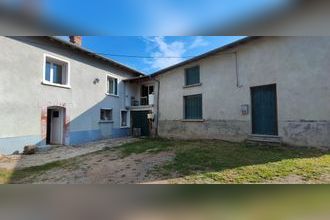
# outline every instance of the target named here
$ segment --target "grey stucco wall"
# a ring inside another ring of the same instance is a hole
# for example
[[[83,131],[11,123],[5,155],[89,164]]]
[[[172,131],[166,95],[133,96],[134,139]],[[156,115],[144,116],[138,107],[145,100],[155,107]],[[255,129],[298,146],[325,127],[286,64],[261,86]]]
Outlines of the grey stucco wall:
[[[23,146],[27,144],[37,144],[41,145],[45,144],[44,133],[41,121],[42,114],[42,110],[50,106],[62,106],[66,108],[67,117],[69,124],[65,142],[74,144],[97,139],[113,137],[128,134],[129,130],[124,128],[120,128],[120,110],[125,109],[125,97],[130,95],[130,90],[126,89],[122,80],[134,76],[122,69],[115,68],[109,64],[101,62],[58,45],[58,44],[34,38],[17,38],[20,40],[4,37],[0,37],[1,52],[0,61],[0,76],[1,80],[0,87],[0,108],[2,112],[0,115],[0,153],[11,153],[17,150],[22,150]],[[70,62],[70,74],[71,88],[69,89],[45,85],[42,84],[43,72],[44,54],[52,55]],[[106,80],[107,74],[113,75],[117,78],[119,83],[118,90],[118,97],[106,95]],[[100,122],[100,108],[112,108],[113,112],[113,123],[104,124]],[[101,79],[98,84],[92,84],[95,78]]]
[[[330,37],[264,37],[244,44],[224,53],[220,53],[169,71],[164,74],[157,76],[161,83],[160,90],[160,112],[159,135],[167,137],[196,138],[217,138],[226,140],[243,141],[251,132],[251,108],[248,115],[242,116],[240,106],[247,103],[251,107],[250,87],[271,84],[277,84],[277,99],[279,135],[286,144],[304,146],[330,146]],[[202,94],[203,100],[203,114],[204,122],[183,122],[183,95]],[[201,87],[184,88],[184,68],[200,64]],[[233,51],[238,51],[238,87],[236,73],[236,59]]]

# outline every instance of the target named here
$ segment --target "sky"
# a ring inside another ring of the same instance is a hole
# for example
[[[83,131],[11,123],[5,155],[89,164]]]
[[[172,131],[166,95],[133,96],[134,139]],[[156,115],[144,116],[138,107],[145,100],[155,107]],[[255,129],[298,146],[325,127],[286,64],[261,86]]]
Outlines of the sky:
[[[206,35],[205,30],[211,30],[215,33],[220,26],[230,26],[241,21],[255,17],[262,14],[287,7],[289,1],[285,0],[162,0],[95,0],[91,1],[75,0],[12,0],[9,2],[24,2],[29,8],[33,5],[45,18],[55,21],[60,24],[77,29],[85,30],[83,35],[90,35],[83,38],[83,46],[97,53],[101,53],[110,58],[147,74],[151,73],[232,42],[243,37],[225,36],[194,36],[198,35]]]
[[[150,74],[159,70],[191,58],[211,50],[243,38],[242,36],[155,36],[151,37],[135,36],[84,36],[82,46],[92,51],[140,71],[147,74]],[[63,38],[67,40],[69,38],[65,37]]]
[[[33,1],[41,2],[40,9],[45,16],[63,24],[81,28],[94,35],[141,36],[170,36],[197,35],[201,34],[203,30],[215,30],[219,27],[252,18],[260,13],[264,14],[270,11],[284,8],[288,6],[291,1],[285,0],[119,0],[95,0],[91,1],[73,0],[28,0]],[[28,1],[26,0],[15,0],[18,1]]]

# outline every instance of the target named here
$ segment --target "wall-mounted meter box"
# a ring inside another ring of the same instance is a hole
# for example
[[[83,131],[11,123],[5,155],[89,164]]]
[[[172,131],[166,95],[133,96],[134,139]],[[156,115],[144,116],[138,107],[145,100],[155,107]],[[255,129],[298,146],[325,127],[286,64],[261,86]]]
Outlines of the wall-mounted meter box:
[[[241,114],[244,115],[248,115],[249,113],[249,105],[245,104],[243,105],[241,105]]]
[[[152,120],[154,119],[154,113],[148,113],[147,115],[147,119]]]

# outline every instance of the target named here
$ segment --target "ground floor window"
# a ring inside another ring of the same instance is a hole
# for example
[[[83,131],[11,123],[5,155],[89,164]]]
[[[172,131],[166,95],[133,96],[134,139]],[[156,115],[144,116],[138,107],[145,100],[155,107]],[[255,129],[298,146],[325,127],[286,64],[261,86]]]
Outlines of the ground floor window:
[[[121,113],[121,119],[120,124],[121,122],[121,127],[128,127],[128,111],[124,110],[122,110]]]
[[[184,118],[189,120],[190,119],[202,119],[202,94],[200,94],[196,95],[184,96]]]
[[[100,120],[103,121],[110,121],[114,120],[112,118],[112,109],[101,109],[100,112]]]

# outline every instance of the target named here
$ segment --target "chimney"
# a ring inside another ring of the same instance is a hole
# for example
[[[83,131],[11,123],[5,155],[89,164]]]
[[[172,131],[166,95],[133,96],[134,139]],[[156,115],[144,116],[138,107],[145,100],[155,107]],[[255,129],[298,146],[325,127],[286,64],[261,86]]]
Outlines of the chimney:
[[[78,46],[81,46],[82,44],[82,36],[69,36],[70,42]]]

